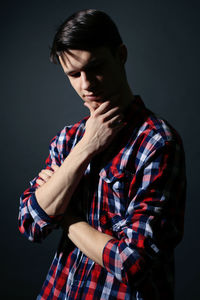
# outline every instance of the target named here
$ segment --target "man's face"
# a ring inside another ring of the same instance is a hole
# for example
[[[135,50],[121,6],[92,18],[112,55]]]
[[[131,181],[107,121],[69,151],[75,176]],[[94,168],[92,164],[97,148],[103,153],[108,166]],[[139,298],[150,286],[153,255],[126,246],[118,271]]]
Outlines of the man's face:
[[[124,70],[124,65],[125,59],[123,59],[123,55],[120,55],[120,51],[116,50],[116,54],[112,54],[109,48],[101,47],[91,51],[79,50],[69,50],[68,52],[64,52],[62,56],[59,57],[60,62],[63,69],[69,79],[72,86],[81,98],[86,102],[90,102],[91,106],[95,109],[103,102],[109,100],[111,101],[113,96],[121,95],[120,94],[123,88],[125,75]]]

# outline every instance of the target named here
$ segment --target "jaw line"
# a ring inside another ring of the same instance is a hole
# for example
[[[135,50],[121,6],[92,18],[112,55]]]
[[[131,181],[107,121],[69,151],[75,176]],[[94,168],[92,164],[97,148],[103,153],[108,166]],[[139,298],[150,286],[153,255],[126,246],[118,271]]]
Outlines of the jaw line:
[[[91,101],[85,101],[84,99],[84,102],[90,103],[90,104],[94,109],[95,111],[102,103],[103,102]]]

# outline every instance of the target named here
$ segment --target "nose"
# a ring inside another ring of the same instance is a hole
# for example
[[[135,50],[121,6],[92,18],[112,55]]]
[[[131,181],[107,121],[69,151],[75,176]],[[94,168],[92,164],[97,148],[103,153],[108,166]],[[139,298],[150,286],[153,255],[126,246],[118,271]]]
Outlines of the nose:
[[[93,79],[89,73],[84,71],[85,72],[81,72],[81,81],[82,89],[85,90],[90,90],[92,87],[94,83],[94,77]]]

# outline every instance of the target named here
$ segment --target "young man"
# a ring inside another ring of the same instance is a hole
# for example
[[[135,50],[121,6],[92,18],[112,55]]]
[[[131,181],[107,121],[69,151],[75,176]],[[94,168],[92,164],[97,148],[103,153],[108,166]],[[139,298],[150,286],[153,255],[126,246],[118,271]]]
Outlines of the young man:
[[[31,183],[31,187],[22,194],[20,202],[19,223],[20,231],[32,241],[41,241],[55,228],[60,226],[64,229],[62,239],[41,291],[37,299],[146,299],[173,299],[173,251],[183,234],[183,217],[185,198],[185,183],[184,154],[180,138],[173,128],[165,121],[157,117],[145,107],[140,97],[133,95],[127,81],[124,65],[127,57],[127,51],[115,25],[105,13],[89,9],[74,14],[61,25],[55,36],[51,52],[52,61],[59,62],[70,82],[90,112],[90,116],[71,126],[66,126],[51,142],[49,155],[46,161],[46,167]]]

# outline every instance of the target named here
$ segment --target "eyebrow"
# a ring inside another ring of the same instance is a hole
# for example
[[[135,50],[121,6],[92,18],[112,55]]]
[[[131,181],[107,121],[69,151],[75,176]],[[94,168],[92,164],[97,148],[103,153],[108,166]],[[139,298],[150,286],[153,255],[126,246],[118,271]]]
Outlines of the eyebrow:
[[[90,60],[86,65],[81,68],[82,70],[86,70],[91,68],[97,65],[102,63],[103,61],[103,59],[101,58],[94,58]],[[80,69],[72,69],[70,70],[65,72],[65,74],[70,76],[71,75],[77,72],[80,72]]]

